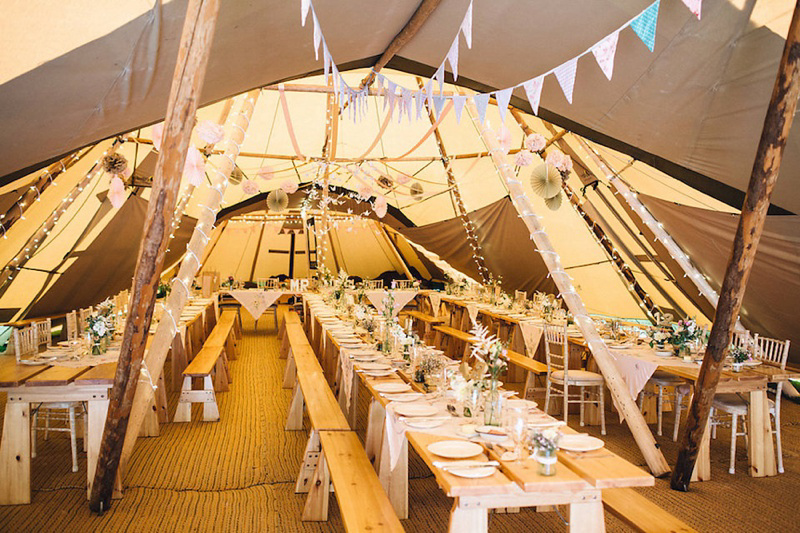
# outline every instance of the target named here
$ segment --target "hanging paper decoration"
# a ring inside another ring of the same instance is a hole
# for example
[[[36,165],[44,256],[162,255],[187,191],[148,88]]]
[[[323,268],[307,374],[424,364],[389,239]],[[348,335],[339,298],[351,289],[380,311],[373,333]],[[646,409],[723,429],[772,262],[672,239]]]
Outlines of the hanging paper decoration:
[[[183,172],[183,177],[188,180],[189,184],[196,186],[202,185],[205,174],[205,159],[198,149],[190,146],[186,156],[186,160]]]
[[[432,98],[436,114],[437,117],[441,115],[442,109],[444,105],[446,98],[441,95],[434,95]]]
[[[368,184],[361,183],[357,189],[358,194],[362,200],[366,200],[370,198],[373,194],[373,190]]]
[[[118,174],[111,178],[108,194],[108,198],[115,209],[121,207],[125,200],[125,186],[123,181]]]
[[[633,30],[651,52],[654,50],[656,31],[660,0],[657,0],[629,24]]]
[[[501,121],[504,122],[510,100],[512,94],[513,88],[508,88],[500,91],[496,91],[495,94],[498,110],[500,114]]]
[[[298,183],[291,179],[285,179],[281,184],[281,188],[285,193],[290,194],[295,193],[298,189]]]
[[[467,47],[471,49],[472,43],[472,22],[473,4],[472,0],[471,0],[469,4],[464,18],[462,22],[460,29],[464,36]]]
[[[422,184],[418,182],[414,182],[411,186],[409,191],[412,198],[416,200],[420,200],[423,194],[424,190]]]
[[[152,137],[153,145],[156,150],[160,151],[163,137],[163,133],[164,123],[162,122],[157,124],[152,127]]]
[[[405,174],[401,173],[400,173],[396,176],[396,180],[399,185],[406,185],[411,179],[411,177]]]
[[[531,151],[527,150],[520,150],[515,157],[515,165],[522,167],[531,165],[534,161],[534,157]]]
[[[269,211],[278,212],[284,211],[289,206],[289,199],[287,193],[280,189],[275,189],[268,194],[266,202]]]
[[[473,96],[473,99],[478,112],[481,124],[485,123],[486,112],[489,100],[490,94],[484,94],[480,93]]]
[[[310,0],[301,0],[301,20],[302,26],[305,26],[306,21],[309,9],[311,4]]]
[[[557,79],[567,100],[571,105],[572,99],[575,80],[577,65],[577,57],[564,63],[555,69],[553,72]]]
[[[561,192],[562,178],[560,172],[554,167],[546,163],[541,163],[535,167],[531,173],[530,182],[533,192],[539,196],[545,198],[550,198]]]
[[[452,99],[456,116],[457,123],[460,123],[461,118],[464,106],[466,102],[466,95],[453,95]]]
[[[246,179],[242,181],[242,189],[245,194],[252,195],[256,194],[260,191],[256,180]]]
[[[124,175],[128,169],[128,162],[124,155],[117,153],[113,153],[103,157],[101,162],[104,172],[114,175]]]
[[[614,63],[614,59],[619,36],[619,32],[614,32],[602,40],[592,48],[592,52],[598,64],[608,80],[612,79]]]
[[[387,176],[382,175],[377,178],[377,182],[380,187],[387,189],[391,189],[393,185],[393,181]]]
[[[560,191],[555,196],[545,199],[544,203],[550,210],[554,211],[559,209],[562,203],[563,197]]]
[[[548,165],[551,165],[562,173],[567,173],[572,170],[573,166],[571,157],[558,150],[552,150],[547,155],[545,160]]]
[[[224,136],[224,129],[222,125],[213,122],[209,120],[202,120],[197,126],[195,130],[197,135],[200,140],[207,144],[215,144],[222,140]]]
[[[453,79],[456,80],[458,76],[458,63],[459,41],[457,37],[453,42],[449,51],[446,58],[449,63],[451,67],[451,71],[453,75]]]
[[[546,140],[544,136],[540,134],[534,133],[527,136],[524,142],[525,148],[531,151],[537,153],[542,151],[546,146]]]
[[[268,166],[262,166],[257,172],[257,177],[266,180],[270,180],[274,178],[274,173],[272,167]]]
[[[689,9],[697,18],[699,21],[701,18],[701,12],[702,0],[682,0],[683,2]]]
[[[499,146],[505,155],[510,151],[513,140],[510,130],[504,125],[501,125],[497,132],[497,138]]]
[[[384,196],[378,196],[375,200],[373,205],[373,209],[378,218],[383,218],[387,213],[388,207],[386,199]]]
[[[527,81],[522,84],[534,114],[538,116],[538,111],[543,83],[543,76],[540,76]]]

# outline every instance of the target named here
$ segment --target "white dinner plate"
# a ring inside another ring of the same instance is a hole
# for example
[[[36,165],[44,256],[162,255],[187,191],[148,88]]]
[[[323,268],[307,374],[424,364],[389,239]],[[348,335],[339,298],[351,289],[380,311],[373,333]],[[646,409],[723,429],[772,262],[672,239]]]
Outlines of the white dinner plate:
[[[395,370],[391,369],[393,370],[382,370],[364,371],[363,373],[368,376],[373,377],[386,377],[394,374]]]
[[[398,382],[387,382],[385,383],[380,383],[373,385],[373,389],[378,392],[383,393],[398,393],[408,391],[412,388],[406,383]]]
[[[455,476],[463,478],[475,479],[488,477],[494,474],[497,468],[493,466],[486,466],[484,467],[473,467],[460,469],[456,468],[449,468],[445,471]]]
[[[425,403],[414,403],[402,404],[394,406],[395,413],[401,416],[410,417],[429,417],[437,414],[440,410],[436,407]]]
[[[428,451],[438,456],[453,459],[464,459],[476,456],[483,453],[483,447],[479,444],[472,442],[460,440],[444,440],[431,443],[427,447]]]
[[[533,409],[538,406],[538,402],[522,399],[511,399],[506,402],[506,406],[510,408],[524,408]]]
[[[619,350],[625,350],[630,348],[630,345],[618,344],[610,344],[609,347],[610,349]]]
[[[381,358],[381,356],[377,354],[359,354],[361,353],[352,355],[352,358],[357,362],[372,362],[376,360]]]
[[[584,452],[596,450],[603,448],[604,442],[598,438],[586,435],[582,435],[562,434],[559,443],[559,448],[564,450],[576,452]]]
[[[662,350],[656,350],[655,353],[657,356],[662,357],[669,357],[673,355],[674,354],[670,351]]]
[[[411,419],[407,419],[403,422],[408,426],[415,429],[432,429],[441,426],[445,421],[441,419]]]
[[[501,427],[483,425],[475,428],[476,433],[477,433],[483,438],[491,442],[503,442],[507,440],[508,436],[507,432]]]
[[[358,365],[362,370],[369,371],[381,371],[392,370],[392,366],[388,364],[384,363],[374,362],[363,362]]]
[[[395,402],[399,402],[403,403],[410,402],[421,399],[423,396],[423,394],[418,392],[408,392],[404,393],[385,394],[384,396],[387,400]]]

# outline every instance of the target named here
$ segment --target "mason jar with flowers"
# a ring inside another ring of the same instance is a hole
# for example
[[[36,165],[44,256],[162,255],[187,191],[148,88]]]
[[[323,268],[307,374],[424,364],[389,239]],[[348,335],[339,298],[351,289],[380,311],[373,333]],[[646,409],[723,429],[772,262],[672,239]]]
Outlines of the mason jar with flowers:
[[[110,333],[108,326],[106,317],[97,315],[92,315],[87,318],[87,333],[88,333],[91,345],[91,351],[92,355],[100,355],[106,352],[108,347],[108,340]]]
[[[737,373],[742,371],[743,364],[751,359],[750,354],[746,348],[741,346],[735,345],[731,345],[729,351],[729,355],[732,360],[732,371]]]
[[[537,462],[539,466],[539,474],[545,476],[553,476],[556,472],[558,443],[560,436],[560,432],[554,428],[548,428],[543,430],[534,432],[531,441],[532,446],[534,450],[533,457]]]
[[[699,338],[701,331],[694,320],[688,319],[672,323],[670,327],[670,335],[668,341],[673,346],[673,351],[675,356],[690,355],[691,352],[690,344]]]
[[[473,322],[473,327],[470,332],[475,340],[472,346],[472,356],[486,365],[489,378],[489,384],[486,399],[484,405],[484,421],[485,425],[499,426],[502,422],[502,396],[499,390],[499,376],[507,368],[507,348],[506,344],[490,334],[486,326]]]

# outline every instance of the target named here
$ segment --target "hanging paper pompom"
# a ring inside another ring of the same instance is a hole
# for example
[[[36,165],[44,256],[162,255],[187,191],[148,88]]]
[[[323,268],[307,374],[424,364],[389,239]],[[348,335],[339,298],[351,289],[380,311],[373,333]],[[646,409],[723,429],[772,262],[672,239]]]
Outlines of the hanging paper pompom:
[[[388,205],[387,207],[387,202],[384,196],[377,196],[374,202],[373,209],[378,218],[383,218],[387,213]]]
[[[163,137],[164,122],[157,124],[152,127],[152,136],[153,146],[159,151],[161,150],[161,146]]]
[[[114,209],[121,207],[125,200],[125,188],[124,183],[118,175],[114,175],[110,182],[110,185],[108,193],[108,197]]]
[[[396,180],[398,184],[403,185],[407,184],[410,180],[411,182],[411,177],[405,174],[401,173],[396,176]]]
[[[558,150],[552,150],[547,154],[546,158],[546,162],[562,172],[569,172],[572,168],[572,163],[571,158],[567,155]]]
[[[516,154],[515,161],[515,165],[522,167],[531,165],[534,161],[534,157],[532,153],[528,150],[522,150]]]
[[[507,154],[511,148],[512,140],[512,136],[510,130],[505,126],[501,126],[497,133],[497,138],[498,144],[504,154]]]
[[[288,207],[289,203],[289,199],[287,194],[281,189],[277,189],[272,191],[268,194],[266,203],[269,210],[276,212],[280,212],[284,210]]]
[[[281,184],[281,188],[285,193],[290,194],[295,193],[298,189],[298,184],[291,179],[285,179]]]
[[[544,198],[551,198],[560,193],[562,180],[561,176],[558,170],[550,164],[542,163],[535,167],[531,173],[530,182],[534,193]]]
[[[391,179],[385,176],[380,176],[377,180],[378,185],[384,188],[389,189],[393,186],[393,183]]]
[[[113,153],[103,157],[101,161],[104,172],[114,175],[122,175],[126,172],[128,164],[127,160],[124,155],[117,153]]]
[[[416,182],[411,185],[410,190],[410,194],[414,199],[419,200],[422,196],[424,192],[423,186],[418,182]]]
[[[533,152],[539,152],[546,147],[546,140],[544,136],[540,134],[535,133],[527,136],[524,142],[525,148]]]
[[[250,179],[246,179],[242,181],[242,188],[243,192],[249,195],[253,195],[259,193],[259,187],[256,181]]]
[[[559,192],[558,194],[550,198],[545,198],[545,204],[550,210],[554,211],[559,209],[562,203],[563,195]]]
[[[215,144],[222,140],[224,136],[224,127],[209,120],[204,120],[199,123],[195,130],[198,138],[206,144]]]
[[[373,194],[373,189],[368,185],[361,183],[357,189],[358,195],[362,198],[360,199],[366,200],[370,198]]]
[[[257,172],[257,177],[266,180],[270,180],[274,178],[274,173],[272,167],[268,166],[262,166]]]
[[[205,175],[205,159],[198,149],[193,147],[189,147],[183,172],[183,177],[187,179],[189,183],[194,186],[200,186],[203,182]]]

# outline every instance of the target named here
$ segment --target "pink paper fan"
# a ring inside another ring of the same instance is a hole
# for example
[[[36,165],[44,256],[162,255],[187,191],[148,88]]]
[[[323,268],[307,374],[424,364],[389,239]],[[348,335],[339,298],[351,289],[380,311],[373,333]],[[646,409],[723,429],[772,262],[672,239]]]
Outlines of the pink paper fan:
[[[222,140],[224,136],[224,128],[220,125],[209,120],[204,120],[199,123],[196,128],[195,131],[199,139],[208,144],[215,144]]]
[[[373,189],[368,185],[361,183],[358,188],[357,191],[360,197],[365,200],[369,198],[373,195]]]
[[[274,173],[272,167],[268,166],[262,166],[257,172],[257,177],[266,180],[270,180],[274,178]]]
[[[374,202],[373,208],[375,213],[379,218],[383,218],[387,213],[388,205],[387,207],[387,202],[384,196],[378,196]]]
[[[203,182],[205,175],[205,159],[198,149],[190,147],[188,151],[184,168],[183,175],[192,186],[200,186]]]

